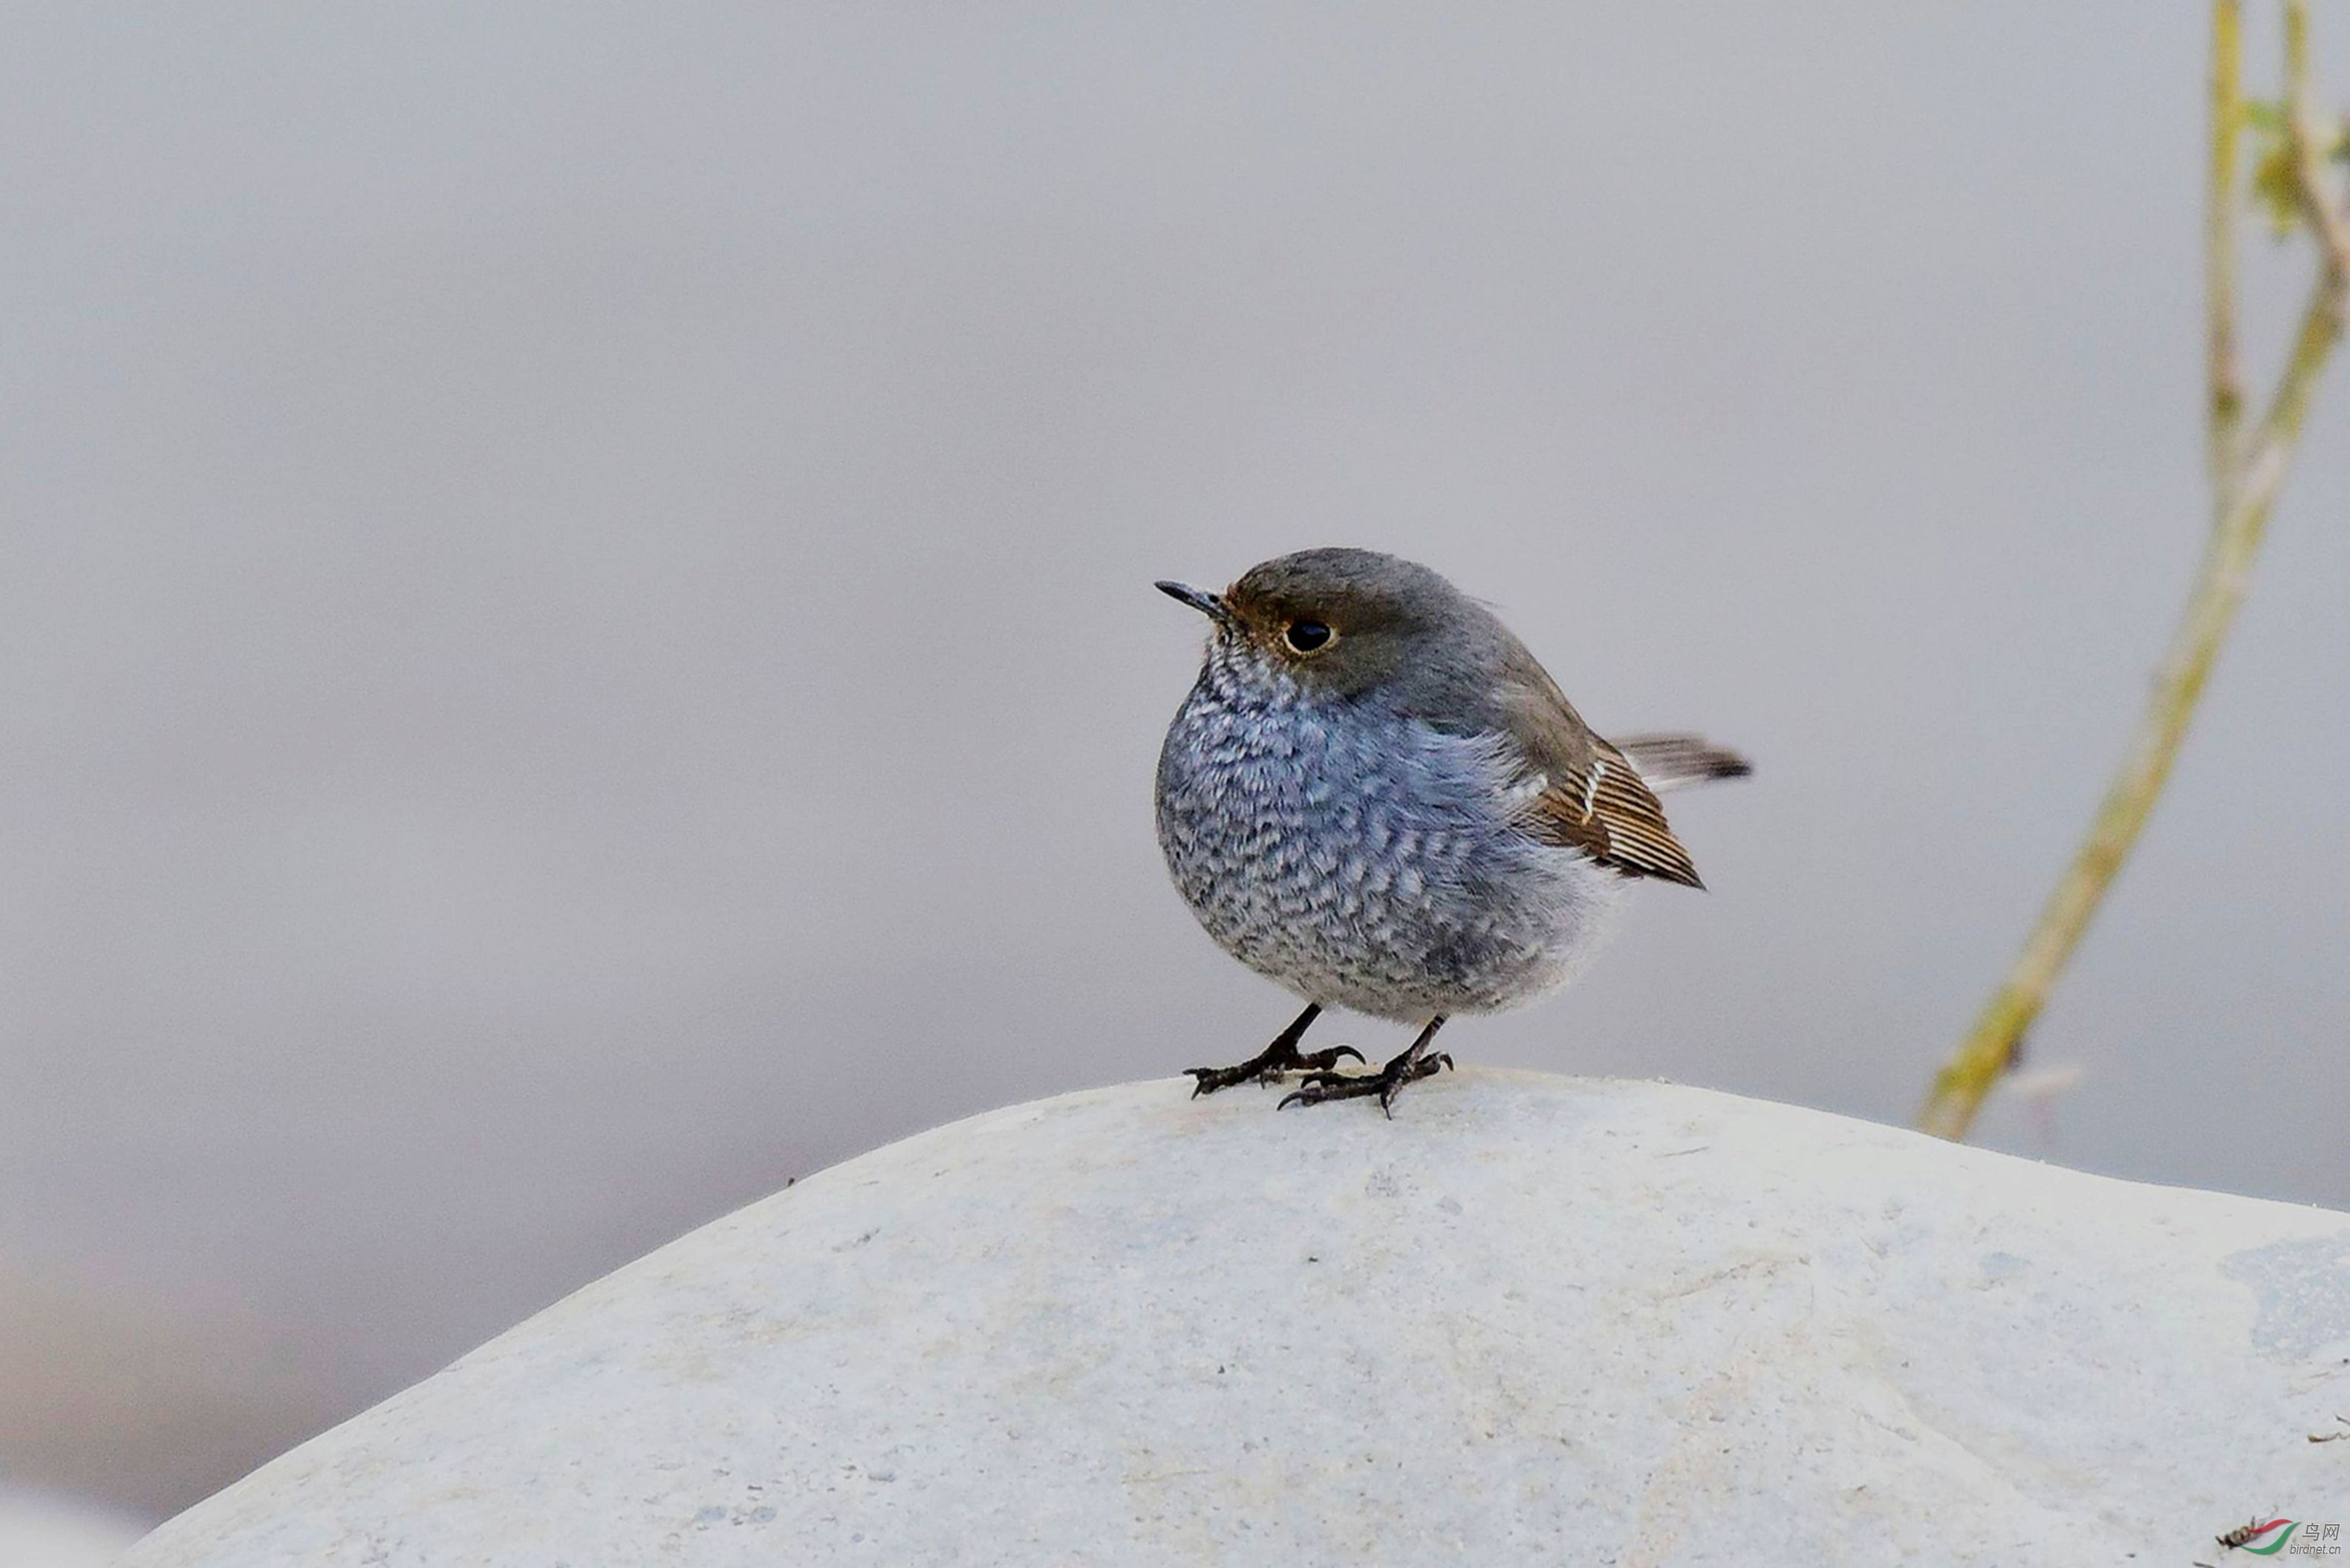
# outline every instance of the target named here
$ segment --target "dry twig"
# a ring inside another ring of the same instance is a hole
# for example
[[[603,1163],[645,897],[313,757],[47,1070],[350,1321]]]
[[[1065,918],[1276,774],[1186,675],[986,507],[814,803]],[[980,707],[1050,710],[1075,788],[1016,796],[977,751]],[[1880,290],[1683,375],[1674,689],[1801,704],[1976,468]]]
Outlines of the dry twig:
[[[2247,442],[2239,435],[2242,400],[2234,322],[2234,242],[2242,101],[2239,81],[2241,14],[2238,0],[2214,0],[2212,140],[2207,218],[2208,411],[2215,518],[2206,555],[2159,670],[2147,711],[2085,840],[2049,898],[2014,965],[1970,1032],[1939,1073],[1918,1118],[1921,1128],[1953,1140],[1964,1138],[1989,1092],[2018,1060],[2022,1041],[2140,832],[2170,772],[2198,701],[2244,594],[2251,567],[2323,370],[2343,330],[2350,285],[2350,217],[2329,188],[2324,165],[2332,142],[2316,114],[2309,65],[2307,0],[2286,0],[2287,123],[2301,203],[2322,248],[2319,275],[2271,400]]]

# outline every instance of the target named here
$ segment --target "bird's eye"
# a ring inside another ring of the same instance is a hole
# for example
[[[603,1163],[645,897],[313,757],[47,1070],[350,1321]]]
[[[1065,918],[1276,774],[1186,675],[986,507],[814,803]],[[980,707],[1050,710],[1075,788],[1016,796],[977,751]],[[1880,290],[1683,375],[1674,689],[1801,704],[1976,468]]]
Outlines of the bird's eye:
[[[1301,653],[1311,653],[1331,642],[1333,634],[1328,627],[1318,621],[1301,619],[1288,623],[1284,631],[1284,639],[1291,649]]]

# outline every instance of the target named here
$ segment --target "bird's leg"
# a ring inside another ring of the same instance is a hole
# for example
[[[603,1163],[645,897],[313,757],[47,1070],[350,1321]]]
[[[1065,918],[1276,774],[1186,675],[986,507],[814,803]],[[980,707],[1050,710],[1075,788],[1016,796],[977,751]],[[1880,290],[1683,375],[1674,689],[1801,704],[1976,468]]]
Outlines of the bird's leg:
[[[1378,1096],[1383,1112],[1392,1118],[1391,1104],[1405,1085],[1453,1064],[1449,1054],[1430,1052],[1429,1045],[1446,1021],[1444,1014],[1433,1017],[1409,1046],[1375,1074],[1346,1075],[1327,1070],[1312,1073],[1298,1089],[1282,1099],[1282,1108],[1295,1103],[1311,1106],[1328,1100]]]
[[[1341,1056],[1350,1056],[1358,1063],[1365,1061],[1360,1053],[1350,1046],[1336,1046],[1309,1054],[1301,1054],[1296,1046],[1321,1011],[1320,1003],[1311,1003],[1257,1056],[1233,1066],[1220,1068],[1196,1068],[1186,1070],[1196,1077],[1193,1098],[1248,1081],[1273,1079],[1289,1072],[1333,1069]]]

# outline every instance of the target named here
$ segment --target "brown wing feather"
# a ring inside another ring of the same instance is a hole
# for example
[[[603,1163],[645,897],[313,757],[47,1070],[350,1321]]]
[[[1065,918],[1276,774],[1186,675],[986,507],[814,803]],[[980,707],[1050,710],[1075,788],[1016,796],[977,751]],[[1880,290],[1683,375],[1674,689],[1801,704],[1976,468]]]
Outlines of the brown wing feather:
[[[1551,842],[1583,849],[1596,860],[1633,876],[1655,877],[1694,888],[1703,888],[1690,856],[1669,828],[1659,801],[1632,764],[1617,748],[1594,735],[1590,759],[1553,774],[1534,805],[1534,829]]]
[[[1541,781],[1528,805],[1527,830],[1552,843],[1581,849],[1596,861],[1628,876],[1658,878],[1702,888],[1690,856],[1668,826],[1656,794],[1626,753],[1586,725],[1546,671],[1496,620],[1491,626],[1499,642],[1497,668],[1490,689],[1497,713],[1523,759],[1525,779]]]

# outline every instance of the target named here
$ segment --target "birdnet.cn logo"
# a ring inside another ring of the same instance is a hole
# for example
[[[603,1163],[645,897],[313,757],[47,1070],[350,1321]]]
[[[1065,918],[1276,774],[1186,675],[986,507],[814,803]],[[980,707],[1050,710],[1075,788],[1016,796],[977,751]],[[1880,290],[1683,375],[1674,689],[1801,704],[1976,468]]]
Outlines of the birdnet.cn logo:
[[[2326,1556],[2341,1554],[2341,1525],[2278,1518],[2263,1521],[2256,1518],[2243,1525],[2225,1532],[2216,1538],[2223,1547],[2258,1556]]]

